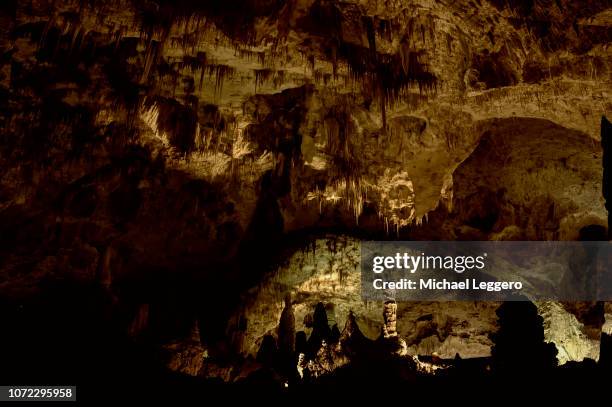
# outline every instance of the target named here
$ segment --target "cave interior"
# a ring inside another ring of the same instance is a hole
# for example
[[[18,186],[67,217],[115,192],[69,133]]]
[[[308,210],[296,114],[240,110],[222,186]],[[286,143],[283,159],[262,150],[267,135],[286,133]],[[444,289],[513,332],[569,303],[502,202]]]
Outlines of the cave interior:
[[[174,397],[174,388],[205,400],[211,390],[253,387],[291,396],[313,397],[311,391],[354,387],[356,383],[384,388],[408,386],[423,395],[437,386],[504,386],[509,377],[538,378],[537,384],[587,383],[609,376],[612,363],[612,302],[419,302],[373,303],[361,299],[358,269],[361,240],[558,241],[609,240],[612,140],[612,5],[609,0],[221,0],[2,0],[0,8],[0,384],[77,384],[82,398],[114,398],[119,393]]]

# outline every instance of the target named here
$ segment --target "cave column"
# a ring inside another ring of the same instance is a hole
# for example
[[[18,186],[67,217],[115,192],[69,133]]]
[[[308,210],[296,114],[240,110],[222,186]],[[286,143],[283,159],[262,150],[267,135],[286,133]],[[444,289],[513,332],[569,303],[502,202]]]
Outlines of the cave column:
[[[386,338],[394,337],[397,336],[396,320],[397,318],[397,303],[393,300],[388,300],[384,302],[383,311],[383,316],[384,320],[383,331],[383,336]]]

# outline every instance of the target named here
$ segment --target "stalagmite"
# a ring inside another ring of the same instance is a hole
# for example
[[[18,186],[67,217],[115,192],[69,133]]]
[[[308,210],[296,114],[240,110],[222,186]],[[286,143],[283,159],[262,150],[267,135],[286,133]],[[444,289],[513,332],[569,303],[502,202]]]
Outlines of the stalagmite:
[[[397,315],[397,303],[393,300],[389,300],[384,303],[383,308],[383,319],[384,317],[383,334],[384,338],[389,338],[397,336],[397,329],[396,325]]]
[[[293,355],[295,344],[295,318],[292,306],[290,293],[285,298],[285,306],[280,317],[278,331],[278,347],[281,354],[290,356]]]

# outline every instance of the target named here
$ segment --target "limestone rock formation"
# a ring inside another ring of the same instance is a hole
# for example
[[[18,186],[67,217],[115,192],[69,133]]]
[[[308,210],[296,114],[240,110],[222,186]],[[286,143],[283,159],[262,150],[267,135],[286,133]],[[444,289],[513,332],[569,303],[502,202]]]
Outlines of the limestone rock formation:
[[[193,376],[199,376],[208,354],[206,350],[201,344],[199,327],[196,321],[189,337],[183,341],[175,341],[164,346],[164,350],[168,355],[168,366],[170,370]]]
[[[599,360],[599,334],[595,337],[585,329],[585,324],[580,322],[575,315],[566,311],[561,304],[554,302],[546,302],[541,304],[537,304],[539,312],[543,319],[545,341],[554,343],[557,349],[557,359],[560,365],[570,361],[581,361],[587,358],[595,360]]]
[[[341,346],[342,352],[350,358],[356,358],[368,351],[366,349],[371,346],[372,341],[367,338],[361,331],[354,314],[351,310],[347,317],[345,325],[340,337],[339,342]]]
[[[295,317],[293,313],[290,294],[285,297],[285,307],[282,312],[279,320],[278,337],[279,349],[283,354],[292,355],[295,349]]]
[[[527,301],[520,302],[507,302],[501,305],[497,312],[499,319],[500,329],[493,335],[494,346],[492,350],[492,360],[494,369],[498,372],[504,374],[514,374],[521,371],[527,374],[536,374],[549,371],[557,364],[557,350],[554,344],[544,342],[543,318],[538,315],[536,306],[532,303]],[[524,370],[527,364],[530,368],[528,373]]]
[[[387,339],[392,337],[397,336],[397,329],[396,325],[397,321],[397,303],[394,301],[386,301],[383,306],[383,316],[384,320],[383,331],[383,337]]]

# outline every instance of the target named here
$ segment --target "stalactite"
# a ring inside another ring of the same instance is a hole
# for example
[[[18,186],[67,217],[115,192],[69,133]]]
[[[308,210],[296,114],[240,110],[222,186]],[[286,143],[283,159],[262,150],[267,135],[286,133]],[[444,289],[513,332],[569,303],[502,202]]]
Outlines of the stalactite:
[[[220,95],[222,91],[223,85],[225,79],[230,78],[235,74],[235,69],[230,66],[222,64],[207,64],[204,69],[206,75],[210,76],[215,79],[214,89],[215,95]]]
[[[181,62],[179,62],[178,66],[180,70],[188,69],[192,73],[203,70],[206,65],[207,61],[207,56],[205,52],[198,52],[197,56],[185,55],[182,58]]]
[[[285,71],[283,70],[276,70],[275,73],[274,77],[273,82],[275,88],[280,88],[278,87],[282,86],[285,81]]]
[[[410,89],[416,88],[420,94],[425,94],[436,90],[437,78],[427,70],[426,64],[421,61],[424,57],[424,52],[412,48],[409,34],[401,41],[397,54],[380,53],[377,48],[376,41],[376,33],[372,19],[364,18],[363,23],[366,30],[368,41],[368,48],[342,42],[337,49],[338,56],[347,63],[350,78],[353,82],[361,85],[364,93],[371,99],[378,98],[381,104],[381,112],[383,116],[383,130],[386,126],[386,107],[406,100],[410,101]],[[415,21],[409,20],[408,33],[414,30]],[[334,63],[334,73],[336,68]]]
[[[195,148],[196,142],[196,137],[199,130],[198,118],[195,109],[180,104],[174,100],[160,97],[145,99],[142,106],[144,110],[156,109],[157,120],[156,129],[161,132],[167,134],[170,142],[180,153],[185,154],[190,152]]]
[[[310,69],[310,72],[314,74],[316,62],[316,57],[312,54],[308,54],[305,56],[307,63],[305,66],[305,70],[307,65]]]
[[[385,40],[389,42],[393,42],[393,30],[392,21],[386,19],[380,18],[376,18],[375,22],[378,36]]]
[[[363,23],[365,26],[366,35],[368,42],[368,46],[374,63],[376,63],[377,52],[376,41],[376,34],[374,28],[374,20],[370,17],[363,17]]]
[[[273,78],[275,74],[275,71],[271,69],[265,68],[263,69],[258,69],[254,70],[255,78],[255,93],[257,93],[257,90],[258,86],[263,86]]]
[[[235,50],[234,55],[241,58],[245,59],[249,61],[258,61],[258,64],[265,65],[265,51],[254,51],[244,48],[240,42],[236,42],[234,45]]]
[[[259,51],[261,52],[257,52],[257,55],[258,61],[261,65],[265,66],[266,64],[266,53],[263,51]]]

